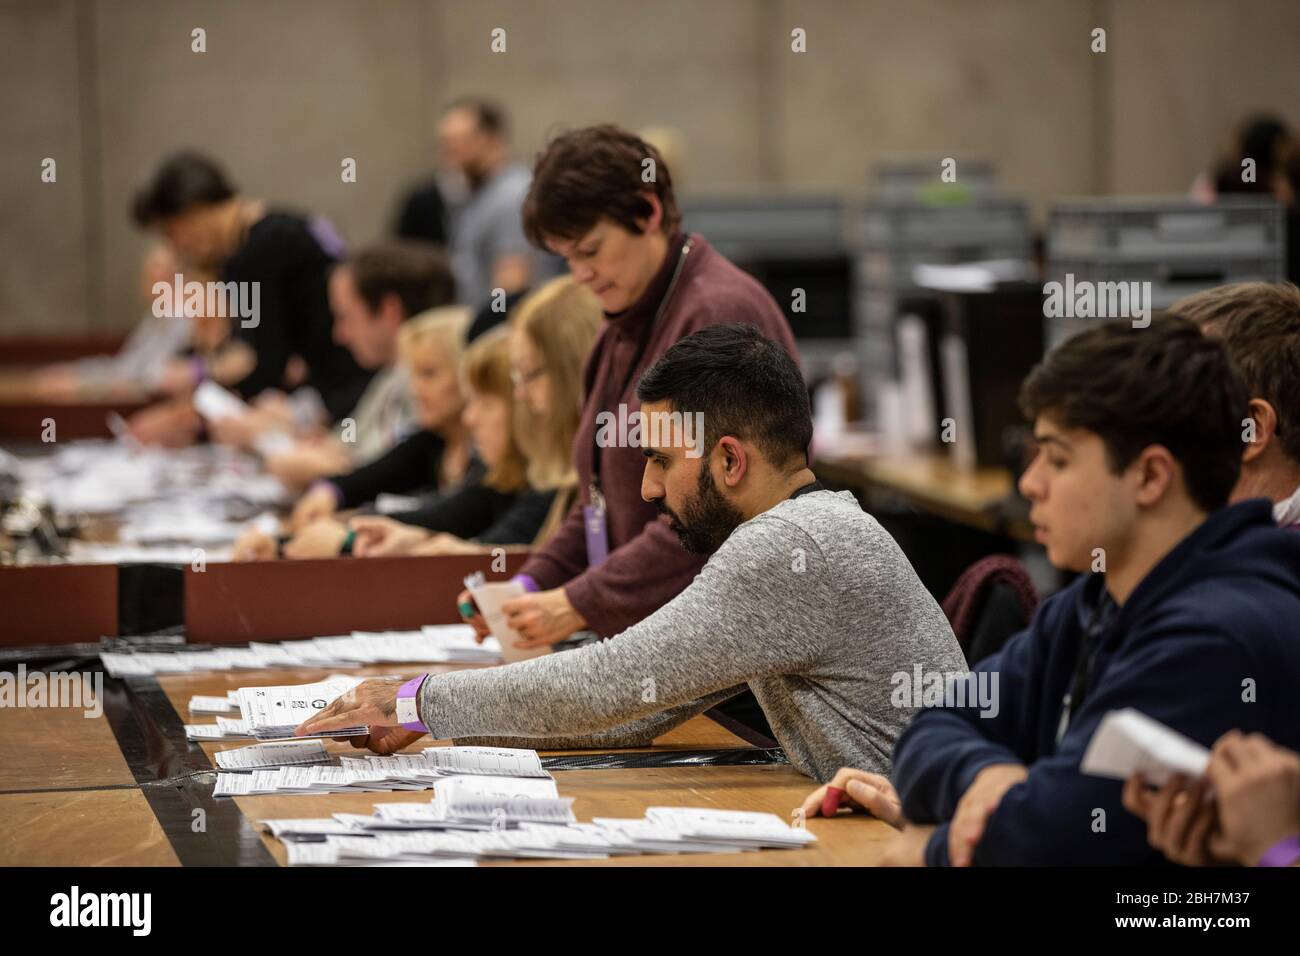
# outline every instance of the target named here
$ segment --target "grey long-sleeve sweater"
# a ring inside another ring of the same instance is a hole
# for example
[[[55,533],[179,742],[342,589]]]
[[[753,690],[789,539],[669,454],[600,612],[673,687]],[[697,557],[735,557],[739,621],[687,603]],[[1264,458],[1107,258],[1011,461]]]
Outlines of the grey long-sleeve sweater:
[[[910,685],[915,665],[927,672],[964,673],[968,670],[948,622],[893,539],[847,492],[816,491],[788,500],[738,527],[684,592],[615,638],[577,649],[500,667],[429,676],[418,700],[421,719],[435,738],[547,749],[642,745],[750,685],[794,767],[824,782],[842,765],[888,774],[894,744],[916,708],[892,703],[902,673]]]

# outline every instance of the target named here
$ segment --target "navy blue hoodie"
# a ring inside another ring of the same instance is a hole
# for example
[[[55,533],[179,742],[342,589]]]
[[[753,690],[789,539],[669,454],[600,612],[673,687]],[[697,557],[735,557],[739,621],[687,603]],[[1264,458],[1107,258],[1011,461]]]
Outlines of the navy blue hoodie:
[[[1080,760],[1104,713],[1131,706],[1208,747],[1229,729],[1263,733],[1282,746],[1300,751],[1300,535],[1276,528],[1268,502],[1253,499],[1215,512],[1157,563],[1118,610],[1104,591],[1104,575],[1085,575],[1043,603],[1028,628],[974,669],[998,675],[998,709],[991,717],[981,717],[979,705],[922,709],[901,736],[895,748],[893,778],[906,817],[916,823],[941,823],[926,847],[927,865],[948,865],[948,824],[961,797],[982,767],[1015,761],[1029,767],[1028,779],[1006,791],[974,853],[975,865],[1130,865],[1162,862],[1164,858],[1147,844],[1145,823],[1121,807],[1122,782],[1079,773]],[[1078,649],[1092,616],[1109,603],[1114,612],[1095,633],[1097,653],[1090,688],[1058,743],[1064,696],[1074,687]]]

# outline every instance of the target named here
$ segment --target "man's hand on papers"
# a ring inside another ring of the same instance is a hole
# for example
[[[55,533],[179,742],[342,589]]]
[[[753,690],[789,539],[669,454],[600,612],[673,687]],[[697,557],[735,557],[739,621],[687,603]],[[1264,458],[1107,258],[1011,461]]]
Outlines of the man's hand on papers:
[[[401,678],[368,679],[343,694],[314,716],[301,724],[294,731],[295,736],[326,733],[333,730],[365,726],[371,727],[371,736],[386,737],[382,732],[385,728],[401,728],[396,716],[396,697],[405,680]]]
[[[804,800],[801,808],[804,818],[816,816],[821,812],[828,787],[833,787],[843,791],[845,799],[841,806],[864,810],[900,830],[905,824],[898,795],[889,780],[883,776],[851,768],[841,768],[829,784],[818,788]]]
[[[372,727],[372,731],[368,736],[356,737],[333,738],[339,741],[347,741],[356,749],[367,749],[377,754],[388,755],[397,752],[424,736],[423,732],[413,731],[399,726],[382,728]]]
[[[1214,789],[1219,809],[1220,832],[1211,836],[1210,847],[1216,856],[1235,860],[1245,865],[1257,865],[1266,851],[1284,838],[1300,835],[1300,755],[1275,745],[1261,734],[1244,735],[1234,730],[1221,737],[1214,746],[1207,772],[1209,783]]]
[[[949,864],[958,867],[971,865],[974,851],[983,835],[988,819],[996,810],[1002,798],[1009,789],[1027,778],[1028,770],[1024,765],[1012,763],[990,765],[979,772],[959,802],[949,827]]]
[[[506,617],[507,624],[523,638],[515,645],[523,649],[558,643],[587,626],[586,620],[573,607],[562,587],[526,594],[505,602],[501,608]]]

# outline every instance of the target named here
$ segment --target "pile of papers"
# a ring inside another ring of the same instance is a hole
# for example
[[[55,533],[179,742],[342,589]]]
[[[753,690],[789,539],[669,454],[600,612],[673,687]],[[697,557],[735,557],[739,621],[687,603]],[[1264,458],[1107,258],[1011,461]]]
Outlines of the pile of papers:
[[[808,830],[792,828],[776,814],[678,807],[651,807],[641,819],[597,818],[590,823],[574,822],[566,802],[540,798],[504,800],[482,792],[472,800],[452,794],[439,810],[438,790],[463,788],[464,779],[438,783],[433,804],[376,804],[373,816],[339,813],[327,818],[263,820],[268,830],[285,843],[289,865],[367,865],[491,859],[595,859],[646,854],[723,853],[806,847],[817,840]],[[528,819],[530,811],[549,817],[544,820]]]
[[[558,799],[550,773],[543,769],[536,751],[510,748],[468,747],[430,747],[418,754],[370,755],[334,758],[319,739],[300,739],[288,742],[261,744],[217,753],[218,768],[232,772],[219,773],[213,796],[242,796],[277,793],[380,792],[429,790],[438,781],[459,781],[436,793],[433,806],[440,807],[438,820],[477,819],[485,826],[492,824],[494,809],[484,809],[474,802],[486,794],[500,800]],[[555,807],[521,809],[525,819],[554,818]]]
[[[99,657],[112,677],[286,667],[356,667],[379,663],[500,663],[502,659],[500,644],[490,636],[481,645],[475,642],[473,629],[467,624],[425,626],[417,631],[355,632],[351,634],[271,643],[252,643],[245,647],[228,647],[200,650],[134,652],[102,651]]]

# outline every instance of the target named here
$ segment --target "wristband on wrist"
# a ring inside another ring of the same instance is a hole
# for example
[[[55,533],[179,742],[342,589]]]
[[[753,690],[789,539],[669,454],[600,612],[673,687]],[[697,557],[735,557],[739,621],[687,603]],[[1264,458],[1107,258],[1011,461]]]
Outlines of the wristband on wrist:
[[[1263,867],[1289,867],[1300,861],[1300,835],[1292,835],[1277,842],[1264,853],[1257,865]]]
[[[428,733],[430,729],[421,722],[418,711],[419,694],[424,681],[429,675],[423,674],[405,683],[397,692],[396,707],[397,718],[401,726],[406,729],[423,733]]]
[[[530,575],[521,573],[514,576],[513,580],[517,581],[524,587],[525,591],[531,593],[539,591],[540,587],[534,578]]]

